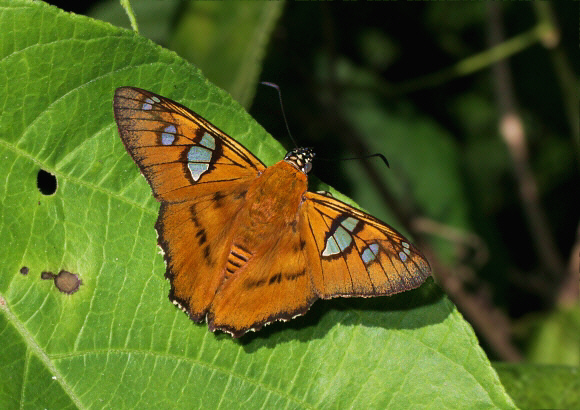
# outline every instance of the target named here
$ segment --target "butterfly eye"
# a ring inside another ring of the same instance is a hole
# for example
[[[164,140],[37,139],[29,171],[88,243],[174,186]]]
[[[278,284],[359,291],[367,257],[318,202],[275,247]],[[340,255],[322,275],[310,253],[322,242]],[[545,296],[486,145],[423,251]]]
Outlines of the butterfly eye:
[[[312,163],[308,162],[309,163],[305,163],[303,167],[303,172],[305,173],[309,173],[312,169]]]

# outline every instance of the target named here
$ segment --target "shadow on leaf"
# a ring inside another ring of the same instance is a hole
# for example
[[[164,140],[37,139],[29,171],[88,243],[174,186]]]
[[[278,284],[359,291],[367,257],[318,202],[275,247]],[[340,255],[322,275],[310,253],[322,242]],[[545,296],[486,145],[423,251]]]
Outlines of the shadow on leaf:
[[[444,321],[451,312],[450,305],[445,303],[444,292],[429,278],[424,285],[417,289],[390,296],[367,298],[339,298],[315,302],[310,310],[304,315],[287,322],[276,321],[256,332],[249,332],[238,340],[246,352],[250,353],[262,347],[274,348],[279,344],[294,340],[309,342],[315,339],[323,339],[336,326],[359,326],[389,329],[415,329]]]

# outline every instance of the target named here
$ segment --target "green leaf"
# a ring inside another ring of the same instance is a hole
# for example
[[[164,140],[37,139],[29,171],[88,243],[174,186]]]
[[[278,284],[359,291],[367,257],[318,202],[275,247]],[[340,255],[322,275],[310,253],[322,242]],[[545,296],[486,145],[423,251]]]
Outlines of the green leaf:
[[[575,409],[580,408],[580,373],[578,367],[569,366],[526,364],[494,363],[494,367],[510,395],[520,408],[539,409]]]
[[[132,9],[138,21],[139,30],[139,34],[154,41],[158,44],[166,46],[169,41],[175,22],[175,16],[179,11],[181,0],[166,0],[162,1],[156,0],[141,0],[131,2]],[[130,19],[127,13],[121,5],[119,0],[104,0],[95,3],[87,13],[90,17],[105,21],[120,27],[131,29],[131,24]]]
[[[195,325],[168,301],[169,283],[163,278],[165,267],[157,249],[154,225],[158,208],[147,184],[121,144],[112,115],[112,96],[116,87],[130,85],[146,88],[185,104],[233,136],[269,165],[280,159],[284,151],[230,96],[207,81],[197,70],[174,54],[131,32],[36,2],[0,0],[0,89],[4,90],[0,118],[0,171],[6,177],[0,187],[0,333],[0,408],[80,408],[261,407],[316,408],[321,407],[428,408],[513,408],[510,401],[470,327],[431,279],[418,290],[390,297],[317,302],[306,316],[284,323],[277,323],[237,341],[226,335],[209,333],[206,325]],[[59,292],[53,281],[41,280],[41,272],[73,271],[83,281],[79,291],[71,295]],[[37,189],[37,174],[42,169],[54,174],[58,184],[55,194],[45,196]]]
[[[527,346],[527,356],[531,362],[547,364],[558,364],[576,366],[580,363],[580,305],[574,305],[569,307],[560,307],[546,314],[535,314],[521,320],[520,327],[523,329],[529,328],[525,333]]]

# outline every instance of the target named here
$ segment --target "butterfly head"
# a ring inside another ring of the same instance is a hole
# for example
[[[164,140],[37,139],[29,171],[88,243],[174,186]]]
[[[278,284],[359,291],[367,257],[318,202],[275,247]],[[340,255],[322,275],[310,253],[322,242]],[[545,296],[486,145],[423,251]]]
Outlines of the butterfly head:
[[[287,153],[283,159],[301,171],[306,174],[311,171],[312,167],[312,162],[315,155],[311,148],[295,148]]]

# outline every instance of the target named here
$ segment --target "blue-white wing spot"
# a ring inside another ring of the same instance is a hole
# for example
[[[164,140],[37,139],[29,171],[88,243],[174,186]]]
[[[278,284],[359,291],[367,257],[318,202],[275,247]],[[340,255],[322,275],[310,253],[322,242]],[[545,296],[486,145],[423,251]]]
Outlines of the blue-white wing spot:
[[[352,217],[347,217],[343,222],[342,220],[341,225],[345,228],[350,232],[353,232],[357,226],[359,222],[358,220]]]
[[[175,139],[175,135],[177,131],[175,126],[174,125],[170,125],[165,128],[163,133],[162,134],[162,144],[165,145],[172,145]]]
[[[204,134],[199,142],[200,146],[195,146],[191,147],[188,153],[188,167],[194,181],[198,181],[203,174],[209,169],[209,165],[212,159],[213,153],[215,149],[215,137],[206,132]]]
[[[333,236],[330,236],[326,242],[326,246],[322,254],[324,256],[328,256],[336,254],[340,252],[340,249],[336,242],[336,241]]]
[[[360,222],[356,219],[351,217],[347,217],[331,232],[327,240],[323,251],[322,256],[329,256],[337,254],[344,251],[352,245],[353,239],[351,234],[356,228]]]
[[[206,132],[203,136],[201,140],[200,139],[200,144],[212,150],[215,150],[215,138],[211,135]]]
[[[142,106],[142,109],[145,110],[151,110],[153,105],[156,102],[151,98],[147,98],[146,100],[145,98],[145,102]],[[158,100],[157,102],[159,102]]]
[[[194,163],[209,163],[212,155],[212,151],[203,147],[194,146],[189,149],[188,155],[188,161]]]
[[[407,254],[405,252],[401,251],[399,253],[400,260],[403,262],[406,262],[407,258]]]
[[[370,246],[364,248],[362,252],[361,257],[365,265],[368,265],[376,259],[379,253],[379,246],[377,243],[373,243],[369,245]]]
[[[341,251],[343,251],[351,244],[353,239],[349,232],[348,232],[341,226],[339,226],[333,235]]]
[[[158,97],[154,96],[145,99],[145,103],[142,106],[142,110],[151,110],[153,105],[156,103],[160,103],[161,101]]]
[[[206,172],[209,168],[209,163],[188,163],[188,167],[194,181],[198,181],[202,174]]]
[[[409,247],[411,246],[406,242],[402,242],[403,250],[404,253],[410,256],[411,253]]]

